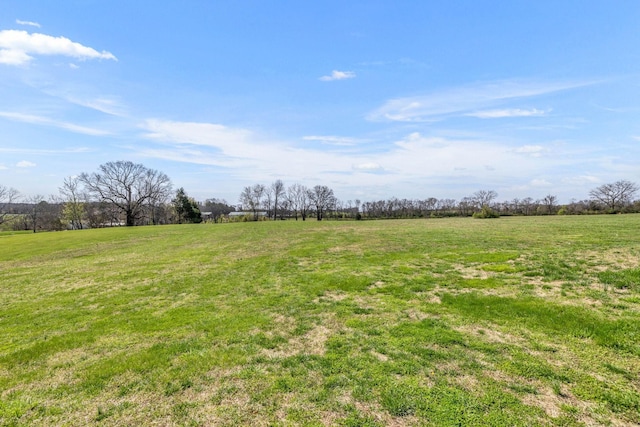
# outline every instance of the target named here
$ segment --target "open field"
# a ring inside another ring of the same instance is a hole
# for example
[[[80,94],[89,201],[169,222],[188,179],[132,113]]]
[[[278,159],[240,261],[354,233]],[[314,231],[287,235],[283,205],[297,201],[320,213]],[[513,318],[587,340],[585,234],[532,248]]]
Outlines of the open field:
[[[613,216],[504,218],[493,220],[454,219],[356,222],[274,222],[105,229],[54,233],[0,235],[0,425],[343,425],[347,426],[462,425],[635,425],[640,423],[640,215]]]

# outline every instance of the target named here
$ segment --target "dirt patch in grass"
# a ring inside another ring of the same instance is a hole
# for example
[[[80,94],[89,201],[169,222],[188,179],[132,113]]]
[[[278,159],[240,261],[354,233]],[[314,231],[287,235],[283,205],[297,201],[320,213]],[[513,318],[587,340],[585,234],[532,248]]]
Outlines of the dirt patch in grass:
[[[475,325],[466,325],[455,327],[453,329],[459,332],[470,335],[481,340],[492,343],[509,344],[513,345],[514,344],[520,346],[524,344],[524,339],[515,335],[499,331],[495,328],[483,327]]]
[[[325,345],[329,337],[339,330],[339,326],[336,320],[326,315],[327,319],[321,324],[317,325],[303,335],[290,338],[287,342],[272,349],[265,349],[261,352],[266,356],[272,358],[282,358],[294,356],[302,354],[311,355],[324,355],[326,350]]]
[[[421,321],[428,318],[433,317],[429,314],[416,309],[409,309],[404,312],[405,315],[410,319],[416,321]]]
[[[371,290],[376,289],[380,289],[385,287],[386,285],[386,283],[382,281],[377,281],[375,282],[366,289],[369,289]]]
[[[371,350],[370,352],[374,357],[382,362],[385,362],[389,360],[389,358],[388,356],[378,352]]]
[[[572,394],[567,384],[557,384],[551,387],[538,380],[524,378],[511,374],[507,374],[499,370],[494,369],[483,371],[483,375],[506,386],[505,388],[515,395],[526,405],[541,408],[550,418],[557,418],[566,414],[566,408],[573,408],[575,420],[587,426],[602,426],[605,419],[607,425],[624,427],[637,425],[619,419],[609,414],[603,420],[602,415],[596,404],[579,399]],[[518,392],[517,389],[526,389],[528,392]]]
[[[373,418],[376,422],[389,427],[403,427],[419,425],[419,418],[412,416],[394,417],[388,413],[378,404],[371,402],[364,402],[356,401],[350,398],[344,403],[351,403],[359,412],[365,416]]]
[[[460,264],[453,264],[453,269],[460,274],[463,279],[480,279],[484,280],[489,278],[495,276],[495,273],[486,271],[481,269],[479,269],[473,266],[467,266]]]
[[[632,251],[615,248],[601,251],[584,251],[578,252],[574,255],[576,259],[587,261],[591,269],[596,272],[599,272],[611,269],[628,269],[640,267],[640,256]]]
[[[335,246],[327,249],[327,253],[334,254],[349,253],[357,255],[361,255],[363,254],[363,250],[361,246],[357,245],[352,245],[348,246]]]
[[[337,291],[326,291],[323,295],[314,299],[313,302],[316,304],[323,302],[338,302],[344,300],[350,296],[345,292]]]
[[[534,394],[526,394],[520,397],[522,402],[527,405],[541,408],[549,417],[556,418],[566,414],[568,408],[572,408],[576,421],[582,423],[586,426],[601,426],[604,424],[619,427],[626,427],[637,426],[636,423],[627,422],[619,419],[614,416],[608,416],[604,419],[594,404],[580,400],[574,396],[566,385],[562,384],[555,389],[549,387],[541,386],[537,388],[538,392]]]

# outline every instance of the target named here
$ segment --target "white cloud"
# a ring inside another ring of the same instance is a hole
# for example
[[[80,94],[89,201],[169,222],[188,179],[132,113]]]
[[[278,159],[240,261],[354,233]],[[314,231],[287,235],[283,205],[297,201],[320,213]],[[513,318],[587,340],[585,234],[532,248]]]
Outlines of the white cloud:
[[[370,198],[381,192],[380,196],[421,197],[415,188],[424,188],[425,196],[444,197],[462,197],[449,189],[454,186],[474,184],[468,191],[476,191],[478,186],[496,186],[495,190],[501,190],[500,183],[521,181],[521,177],[542,176],[557,179],[548,173],[561,168],[568,169],[572,159],[560,155],[542,160],[530,155],[524,156],[506,143],[470,136],[459,138],[431,137],[416,132],[405,136],[375,154],[366,149],[340,152],[301,147],[294,142],[270,140],[256,132],[209,123],[179,122],[154,119],[145,121],[141,126],[144,130],[143,137],[148,141],[129,148],[140,156],[221,168],[227,174],[229,183],[239,189],[244,185],[270,182],[276,177],[288,184],[296,182],[311,186],[321,183],[331,186],[341,198],[344,191],[356,194],[360,191],[371,192]],[[534,188],[533,184],[544,187],[545,181],[528,182],[527,188]],[[523,151],[535,151],[539,148],[524,148]]]
[[[319,78],[319,80],[324,81],[331,81],[348,79],[355,78],[356,76],[355,72],[349,71],[343,71],[333,70],[331,74],[332,75],[326,75]]]
[[[368,120],[379,121],[389,121],[418,122],[439,120],[448,115],[468,115],[476,111],[481,111],[491,107],[518,99],[533,97],[593,84],[593,82],[533,82],[508,80],[454,88],[425,95],[392,99],[368,115]],[[527,110],[494,110],[494,115]]]
[[[553,184],[545,179],[533,179],[530,184],[531,184],[532,187],[548,187],[553,185]]]
[[[581,186],[594,184],[598,184],[602,181],[598,177],[590,175],[578,175],[580,176],[567,177],[562,179],[563,183],[575,186]]]
[[[384,160],[386,170],[401,173],[406,177],[449,176],[465,176],[465,182],[482,182],[498,176],[520,176],[524,174],[533,174],[540,166],[540,161],[536,158],[519,156],[505,144],[489,140],[465,139],[451,139],[439,137],[428,137],[415,132],[396,142],[397,149],[379,156]]]
[[[63,94],[62,97],[69,102],[104,113],[109,115],[121,117],[126,116],[126,107],[119,101],[113,98],[101,97],[90,99],[83,99],[75,97],[70,97]]]
[[[4,164],[0,164],[0,170],[6,170],[8,169]]]
[[[373,162],[366,162],[368,163],[363,163],[355,165],[353,165],[353,170],[363,172],[378,172],[383,170],[383,168],[380,164]]]
[[[40,28],[41,26],[39,23],[30,21],[27,21],[16,19],[16,23],[19,25],[30,26]]]
[[[81,153],[86,153],[91,151],[90,149],[85,147],[54,149],[37,149],[15,148],[6,148],[0,147],[0,152],[21,154],[38,155],[64,154]]]
[[[330,184],[355,172],[353,165],[362,165],[373,161],[356,154],[347,154],[300,147],[285,141],[275,141],[245,129],[233,128],[218,124],[168,121],[154,119],[145,121],[141,126],[148,132],[142,136],[161,145],[153,147],[130,147],[140,155],[195,164],[215,166],[227,169],[231,179],[241,180],[247,183],[264,182],[275,176],[287,182],[299,182],[309,185],[324,183]]]
[[[223,125],[217,124],[193,122],[183,122],[149,119],[141,126],[145,129],[149,131],[144,137],[161,141],[204,146],[215,147],[227,153],[231,154],[242,152],[250,143],[249,141],[252,136],[252,132],[242,129],[229,128]]]
[[[35,163],[28,161],[22,160],[24,161],[21,161],[16,164],[16,167],[21,168],[28,168],[35,167],[36,165]]]
[[[0,111],[0,117],[8,119],[27,123],[43,125],[55,127],[71,131],[71,132],[96,136],[100,136],[109,135],[109,132],[102,130],[78,125],[71,123],[54,120],[46,117],[12,112],[4,112]]]
[[[526,145],[515,149],[515,152],[522,153],[538,153],[542,151],[544,151],[544,147],[543,147],[539,145]]]
[[[25,31],[17,30],[2,30],[0,33],[0,63],[8,65],[22,65],[29,62],[34,58],[30,55],[61,55],[75,58],[79,60],[94,59],[106,59],[118,61],[112,53],[105,51],[99,52],[92,48],[70,40],[64,37],[55,37],[38,33],[29,33]]]
[[[19,50],[0,49],[0,64],[13,65],[21,65],[30,61],[32,58],[24,52]]]
[[[302,140],[309,141],[316,141],[331,145],[342,146],[353,146],[363,141],[354,138],[333,136],[319,136],[313,135],[311,136],[304,136]]]
[[[524,117],[541,116],[545,114],[545,111],[536,109],[527,110],[519,109],[497,109],[495,110],[491,110],[479,111],[471,113],[465,114],[468,116],[486,119],[497,118]]]
[[[110,115],[120,117],[124,117],[128,116],[128,106],[121,100],[119,96],[90,94],[76,94],[77,88],[72,86],[58,85],[55,87],[47,87],[39,88],[42,92],[50,96],[58,98],[70,103],[95,110]],[[68,64],[73,68],[73,64]]]
[[[538,145],[525,145],[515,149],[514,152],[516,153],[528,155],[534,157],[541,157],[544,153],[548,151],[548,149],[542,146]]]

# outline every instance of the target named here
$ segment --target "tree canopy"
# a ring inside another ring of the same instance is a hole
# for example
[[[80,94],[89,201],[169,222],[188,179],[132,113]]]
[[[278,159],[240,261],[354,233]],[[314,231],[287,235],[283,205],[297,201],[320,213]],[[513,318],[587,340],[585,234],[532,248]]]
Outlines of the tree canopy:
[[[178,223],[198,223],[202,222],[201,212],[196,201],[189,197],[188,196],[183,188],[179,188],[176,193],[175,197],[172,201],[178,219]]]
[[[172,185],[170,180],[166,174],[129,161],[116,161],[100,165],[98,171],[90,174],[82,173],[79,178],[84,185],[88,193],[98,201],[104,201],[112,204],[125,214],[127,226],[133,226],[140,217],[146,204],[150,204],[166,200],[170,194]]]
[[[621,209],[631,202],[633,197],[639,188],[635,183],[625,180],[620,180],[613,183],[604,184],[590,191],[589,195],[593,198],[606,205],[609,210],[613,212]]]

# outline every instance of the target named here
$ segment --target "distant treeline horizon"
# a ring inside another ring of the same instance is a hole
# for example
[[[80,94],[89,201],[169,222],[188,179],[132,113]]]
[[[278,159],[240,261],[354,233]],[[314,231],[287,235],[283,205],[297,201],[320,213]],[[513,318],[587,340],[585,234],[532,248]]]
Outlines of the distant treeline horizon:
[[[304,221],[311,217],[319,221],[326,219],[345,220],[456,217],[494,218],[499,216],[564,215],[627,213],[640,213],[640,200],[634,198],[640,189],[636,183],[626,180],[621,180],[596,187],[589,192],[590,198],[560,205],[555,195],[549,194],[539,200],[529,197],[498,201],[498,193],[493,190],[480,190],[459,200],[451,198],[400,199],[395,197],[371,201],[338,199],[331,188],[325,185],[317,185],[311,188],[295,183],[288,187],[279,179],[269,185],[255,184],[244,188],[235,204],[222,199],[213,198],[197,201],[188,195],[183,187],[173,191],[169,177],[163,173],[128,161],[118,161],[102,164],[97,172],[66,178],[57,195],[22,197],[18,190],[0,185],[0,230],[54,230],[90,228],[125,225],[155,225],[159,224],[299,219]],[[245,212],[245,215],[228,215],[233,212]]]

